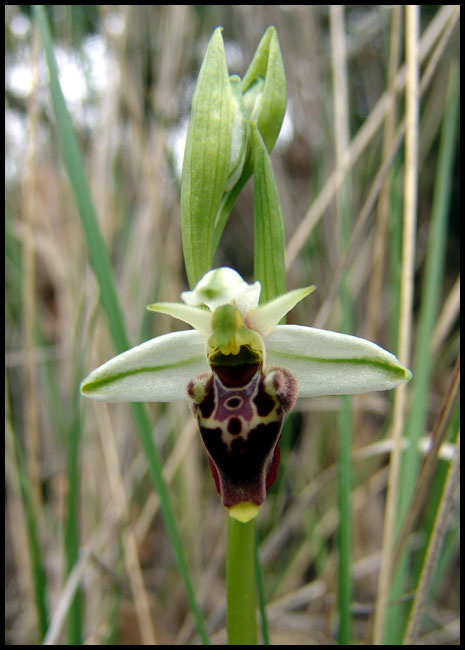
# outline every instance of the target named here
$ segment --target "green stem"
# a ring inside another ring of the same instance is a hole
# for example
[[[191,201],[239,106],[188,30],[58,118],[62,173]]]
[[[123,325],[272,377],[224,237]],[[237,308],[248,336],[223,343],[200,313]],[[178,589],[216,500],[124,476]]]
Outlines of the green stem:
[[[340,645],[351,645],[352,576],[351,571],[352,526],[351,499],[351,456],[352,420],[351,400],[350,396],[344,396],[341,417],[341,431],[339,457],[339,512],[338,545],[339,549],[338,592],[339,621],[338,640]]]
[[[226,565],[227,597],[227,628],[229,645],[257,645],[256,602],[255,569],[255,519],[242,523],[230,516],[228,526]]]

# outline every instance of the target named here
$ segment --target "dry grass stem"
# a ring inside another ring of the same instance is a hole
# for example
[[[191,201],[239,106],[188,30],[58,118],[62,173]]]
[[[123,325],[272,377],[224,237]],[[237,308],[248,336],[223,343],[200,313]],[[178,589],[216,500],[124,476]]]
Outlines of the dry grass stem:
[[[90,559],[90,553],[88,549],[83,548],[78,561],[69,575],[62,591],[58,599],[57,604],[53,613],[48,631],[42,645],[54,645],[58,644],[60,635],[65,624],[67,615],[76,591],[79,587],[83,578],[85,572],[89,565]]]
[[[460,476],[460,435],[456,444],[454,457],[450,466],[435,523],[433,533],[429,541],[425,560],[416,592],[406,632],[402,644],[409,645],[417,644],[426,603],[430,590],[432,579],[438,563],[440,552],[447,530],[452,510],[455,506],[459,488]]]
[[[458,318],[460,311],[460,277],[458,277],[445,300],[442,310],[438,318],[431,341],[431,353],[435,356],[437,355],[441,346],[449,334],[454,323]]]
[[[345,170],[353,166],[362,154],[366,147],[377,132],[385,118],[386,113],[396,99],[389,88],[380,98],[372,110],[357,134],[352,141],[344,159],[342,168],[333,171],[320,191],[289,241],[286,250],[286,268],[289,269],[293,264],[303,245],[329,205],[343,180]],[[426,58],[445,27],[449,22],[453,26],[457,18],[457,10],[455,6],[445,6],[438,13],[423,35],[419,45],[420,63]],[[398,73],[396,77],[395,89],[397,93],[401,92],[405,86],[406,72],[405,64]]]
[[[407,68],[406,91],[406,125],[404,203],[402,264],[401,275],[401,296],[398,357],[408,368],[411,352],[412,309],[413,303],[413,280],[415,256],[415,228],[417,216],[418,150],[419,78],[418,38],[419,32],[419,7],[408,5],[406,9],[406,64]],[[389,589],[392,576],[392,551],[396,526],[396,510],[398,499],[398,484],[400,475],[401,443],[402,432],[405,421],[407,386],[403,385],[395,392],[392,430],[393,448],[391,455],[386,508],[383,532],[383,560],[380,571],[374,637],[375,644],[382,644],[387,610]]]
[[[449,387],[444,399],[443,405],[433,428],[428,446],[428,451],[419,475],[416,488],[407,513],[396,541],[393,559],[393,565],[395,571],[407,538],[411,533],[423,507],[428,498],[429,490],[442,445],[444,444],[449,428],[451,418],[458,402],[460,381],[460,356],[456,362]]]
[[[96,414],[99,425],[98,429],[100,434],[102,451],[104,456],[109,484],[118,519],[122,524],[121,531],[125,565],[131,587],[141,638],[144,645],[157,645],[152,619],[149,600],[144,581],[140,564],[135,534],[129,519],[129,511],[122,474],[120,467],[113,428],[106,403],[96,406]]]
[[[376,227],[374,236],[370,279],[367,306],[367,327],[364,335],[371,340],[376,340],[380,310],[380,305],[384,272],[386,248],[386,236],[389,218],[390,198],[390,174],[384,182],[380,192],[376,216]],[[382,161],[385,162],[388,157],[395,135],[396,113],[397,107],[396,103],[395,82],[400,63],[401,43],[402,10],[400,5],[393,5],[392,12],[389,51],[389,61],[387,77],[388,88],[394,100],[386,112],[383,138]]]

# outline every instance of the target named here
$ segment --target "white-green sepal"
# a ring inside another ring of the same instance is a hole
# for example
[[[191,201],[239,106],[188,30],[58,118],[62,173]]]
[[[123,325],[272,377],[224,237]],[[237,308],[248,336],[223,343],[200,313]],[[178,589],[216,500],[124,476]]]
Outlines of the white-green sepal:
[[[292,373],[297,381],[299,397],[308,397],[328,395],[356,394],[370,391],[389,390],[412,378],[412,373],[403,366],[396,357],[379,346],[367,340],[345,334],[295,325],[286,325],[277,327],[265,338],[267,366],[283,366]]]
[[[92,372],[81,384],[81,394],[87,397],[110,402],[124,401],[129,402],[167,402],[187,399],[186,388],[190,380],[201,373],[209,371],[205,351],[205,337],[193,330],[163,335],[141,344],[111,359]]]
[[[245,321],[247,326],[264,336],[270,333],[277,325],[284,316],[300,301],[315,290],[315,286],[311,286],[304,288],[297,289],[286,293],[273,300],[258,307],[247,313]]]

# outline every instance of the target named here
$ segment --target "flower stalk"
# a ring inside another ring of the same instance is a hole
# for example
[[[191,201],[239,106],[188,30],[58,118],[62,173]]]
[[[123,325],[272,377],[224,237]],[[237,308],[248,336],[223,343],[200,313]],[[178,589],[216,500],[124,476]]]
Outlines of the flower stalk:
[[[227,621],[228,645],[257,645],[256,600],[255,557],[255,517],[244,523],[229,515],[228,522],[226,565],[227,605]]]

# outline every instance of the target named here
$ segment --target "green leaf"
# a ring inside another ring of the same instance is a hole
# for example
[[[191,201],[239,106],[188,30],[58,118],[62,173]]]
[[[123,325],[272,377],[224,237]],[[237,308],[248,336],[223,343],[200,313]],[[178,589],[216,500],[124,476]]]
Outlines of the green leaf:
[[[9,445],[13,451],[13,463],[25,518],[30,568],[28,569],[31,573],[33,594],[38,630],[38,635],[41,641],[45,638],[49,625],[47,594],[47,579],[45,565],[45,553],[40,541],[38,513],[34,503],[30,478],[27,469],[27,462],[22,451],[18,434],[13,430],[10,410],[7,402],[5,430]],[[7,452],[6,463],[12,457]],[[24,557],[22,561],[26,564]]]
[[[239,112],[239,122],[243,115],[234,98],[226,63],[221,28],[217,28],[211,38],[200,71],[192,103],[192,110],[187,135],[183,165],[181,191],[182,234],[184,257],[189,283],[192,288],[212,265],[211,244],[213,226],[231,171],[231,163],[233,126]]]
[[[260,282],[262,287],[261,302],[267,302],[277,296],[284,294],[286,290],[285,267],[285,238],[283,221],[278,194],[270,158],[262,138],[256,126],[252,124],[251,129],[254,160],[254,271],[254,278]]]
[[[88,244],[89,259],[101,288],[101,299],[108,318],[109,327],[116,347],[120,352],[131,346],[125,332],[124,321],[117,295],[109,256],[99,227],[98,221],[84,169],[84,163],[76,135],[65,101],[60,85],[58,71],[54,56],[49,26],[43,6],[35,5],[35,11],[48,66],[50,79],[50,88],[53,102],[55,117],[57,122],[62,144],[62,153]]]

